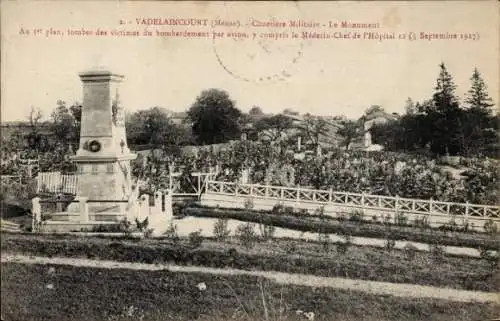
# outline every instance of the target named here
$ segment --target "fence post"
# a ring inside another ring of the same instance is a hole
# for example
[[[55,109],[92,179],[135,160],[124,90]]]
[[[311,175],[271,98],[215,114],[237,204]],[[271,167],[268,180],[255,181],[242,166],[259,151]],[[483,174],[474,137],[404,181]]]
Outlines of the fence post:
[[[330,204],[332,201],[333,195],[332,197],[333,192],[331,187],[329,190],[329,199],[328,200]]]
[[[155,214],[160,214],[162,211],[162,195],[163,195],[161,191],[156,191],[154,197],[154,204]]]
[[[364,192],[362,192],[361,199],[361,205],[364,209],[365,201],[365,196]]]
[[[88,204],[87,202],[88,198],[86,197],[81,197],[79,198],[80,216],[80,222],[85,223],[89,221]]]
[[[283,199],[284,199],[284,188],[281,188],[280,193],[280,198]]]
[[[468,224],[469,207],[469,203],[470,202],[466,201],[465,206],[465,212],[464,216],[465,216],[463,224],[464,226]]]
[[[301,202],[300,201],[300,189],[297,189],[296,200],[297,203]]]
[[[38,230],[38,226],[41,221],[41,213],[40,198],[38,197],[36,197],[32,199],[32,232],[37,232]]]
[[[429,213],[432,213],[433,211],[433,199],[431,198],[429,202]]]
[[[398,214],[399,206],[399,197],[400,196],[396,195],[395,200],[395,213]]]

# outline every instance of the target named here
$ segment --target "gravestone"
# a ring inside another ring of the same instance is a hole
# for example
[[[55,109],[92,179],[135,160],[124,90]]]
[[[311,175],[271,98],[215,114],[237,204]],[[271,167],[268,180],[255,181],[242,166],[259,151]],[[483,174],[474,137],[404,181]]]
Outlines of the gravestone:
[[[136,158],[136,154],[131,153],[127,145],[125,129],[125,117],[119,94],[119,86],[124,77],[105,70],[93,70],[78,74],[83,84],[83,97],[80,140],[79,148],[72,160],[77,164],[78,182],[76,197],[85,197],[91,200],[127,200],[131,192],[131,174],[130,161]]]

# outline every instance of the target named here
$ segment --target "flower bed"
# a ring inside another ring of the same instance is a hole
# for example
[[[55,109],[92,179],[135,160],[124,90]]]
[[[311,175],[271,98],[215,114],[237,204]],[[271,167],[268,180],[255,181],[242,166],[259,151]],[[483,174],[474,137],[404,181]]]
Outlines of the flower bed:
[[[218,209],[196,206],[198,207],[189,207],[182,209],[182,214],[187,216],[221,218],[233,219],[264,224],[306,232],[318,232],[356,236],[371,238],[377,238],[397,240],[401,240],[448,246],[468,247],[477,249],[500,250],[500,244],[497,238],[476,233],[460,232],[453,232],[441,231],[428,228],[424,229],[410,226],[403,226],[376,224],[360,220],[352,221],[348,219],[341,221],[326,216],[322,218],[312,215],[305,215],[289,211],[285,213],[278,213],[240,209]]]
[[[459,289],[486,291],[496,291],[500,288],[497,279],[496,267],[490,261],[476,258],[465,258],[442,256],[437,261],[431,254],[419,252],[410,257],[400,250],[386,251],[369,247],[350,246],[346,254],[335,250],[333,245],[329,251],[322,251],[321,244],[288,240],[261,242],[254,248],[248,249],[235,243],[217,242],[212,240],[204,242],[199,248],[193,248],[187,240],[174,241],[168,240],[137,240],[73,237],[69,236],[27,235],[12,235],[2,235],[1,251],[30,255],[49,256],[78,257],[133,262],[155,263],[164,262],[186,265],[192,265],[214,267],[230,267],[249,270],[255,269],[294,273],[312,274],[322,276],[341,277],[389,282],[441,286]]]

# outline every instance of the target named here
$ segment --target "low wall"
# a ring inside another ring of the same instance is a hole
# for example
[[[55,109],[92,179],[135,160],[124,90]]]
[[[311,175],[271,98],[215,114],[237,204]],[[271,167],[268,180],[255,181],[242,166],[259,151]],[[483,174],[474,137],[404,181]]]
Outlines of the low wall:
[[[213,193],[204,193],[201,198],[201,205],[210,207],[231,208],[245,208],[245,204],[250,201],[253,203],[253,209],[258,210],[271,210],[275,205],[280,204],[286,207],[291,207],[295,210],[305,209],[311,214],[323,207],[324,207],[324,214],[330,217],[336,218],[341,217],[349,218],[350,215],[356,211],[362,212],[364,220],[372,221],[374,217],[381,223],[385,217],[389,216],[391,224],[395,222],[396,212],[392,209],[374,208],[351,205],[305,201],[283,201],[277,198],[254,198],[247,196],[242,196],[228,195]],[[407,223],[413,223],[415,219],[421,219],[426,216],[431,227],[438,227],[450,222],[453,217],[449,215],[437,213],[424,214],[401,210],[398,212],[407,217]],[[470,216],[464,221],[465,217],[455,216],[455,223],[459,226],[463,226],[465,222],[468,222],[469,228],[480,232],[484,232],[484,224],[489,218]]]

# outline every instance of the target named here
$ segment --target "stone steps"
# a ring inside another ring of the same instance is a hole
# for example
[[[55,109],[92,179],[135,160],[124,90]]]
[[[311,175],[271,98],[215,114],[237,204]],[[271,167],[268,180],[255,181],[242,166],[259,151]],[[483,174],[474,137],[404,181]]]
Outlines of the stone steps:
[[[3,232],[22,232],[20,225],[9,221],[1,220],[0,223],[0,231]]]

